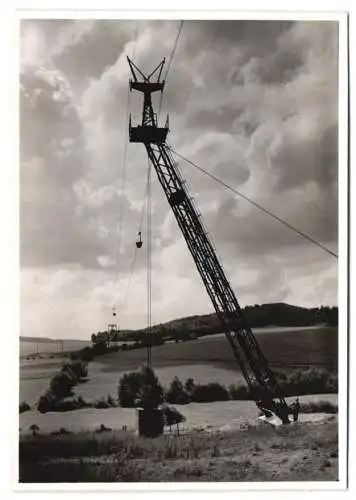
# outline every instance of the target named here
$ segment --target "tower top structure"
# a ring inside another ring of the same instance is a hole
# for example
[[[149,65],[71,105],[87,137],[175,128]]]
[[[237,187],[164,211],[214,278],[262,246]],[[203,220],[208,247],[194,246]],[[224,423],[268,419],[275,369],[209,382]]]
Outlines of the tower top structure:
[[[159,91],[163,92],[165,81],[161,79],[165,59],[163,59],[149,75],[145,75],[133,62],[128,56],[127,58],[131,72],[132,77],[129,82],[130,87],[130,91],[135,90],[143,93],[144,99],[141,124],[137,126],[132,126],[131,117],[130,113],[129,128],[129,140],[132,142],[147,144],[159,144],[165,142],[169,129],[169,125],[168,114],[164,127],[159,127],[157,115],[153,110],[152,99],[152,93]]]

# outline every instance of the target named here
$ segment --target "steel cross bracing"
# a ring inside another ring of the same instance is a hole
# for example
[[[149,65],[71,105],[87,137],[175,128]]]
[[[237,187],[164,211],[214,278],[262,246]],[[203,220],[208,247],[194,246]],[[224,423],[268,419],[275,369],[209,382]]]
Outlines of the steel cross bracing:
[[[188,193],[186,185],[171,155],[170,148],[165,142],[168,129],[160,128],[156,122],[145,127],[145,116],[153,116],[153,111],[151,95],[153,91],[148,76],[144,80],[138,90],[144,93],[144,105],[141,127],[130,127],[130,141],[143,143],[187,244],[214,308],[255,401],[261,401],[264,407],[276,413],[284,422],[288,422],[288,407],[272,372],[251,330],[247,324],[242,310],[228,281],[192,199]],[[164,81],[157,90],[163,91]]]

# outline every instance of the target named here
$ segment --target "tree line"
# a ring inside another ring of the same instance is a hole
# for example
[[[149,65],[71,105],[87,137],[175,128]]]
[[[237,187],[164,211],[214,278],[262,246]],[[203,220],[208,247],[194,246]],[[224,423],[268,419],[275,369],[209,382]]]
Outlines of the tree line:
[[[338,307],[321,306],[314,308],[304,308],[281,303],[248,306],[242,309],[248,324],[251,328],[257,328],[269,326],[284,327],[296,327],[313,326],[322,324],[335,327],[338,325]],[[221,332],[221,326],[216,313],[205,315],[197,315],[175,320],[162,324],[154,325],[150,331],[150,345],[161,345],[166,341],[172,340],[178,342],[183,342],[207,335]],[[91,336],[92,343],[99,350],[107,351],[113,342],[132,342],[125,346],[123,350],[144,347],[147,342],[147,328],[138,330],[106,331],[100,331]]]

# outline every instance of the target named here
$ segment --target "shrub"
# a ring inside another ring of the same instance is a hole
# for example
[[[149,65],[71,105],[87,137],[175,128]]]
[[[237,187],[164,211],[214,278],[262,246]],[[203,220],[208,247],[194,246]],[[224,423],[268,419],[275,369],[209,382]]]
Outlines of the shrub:
[[[328,372],[327,370],[314,367],[303,371],[298,370],[294,371],[287,375],[277,372],[275,374],[282,391],[287,397],[292,396],[309,394],[332,393],[337,393],[338,389],[338,379],[337,374]]]
[[[169,403],[176,404],[185,404],[190,402],[190,398],[189,394],[185,391],[182,382],[177,378],[179,377],[175,377],[171,383],[167,393],[167,400]]]
[[[186,392],[189,396],[191,395],[195,387],[194,379],[190,377],[191,378],[186,379],[186,381],[184,385],[184,388]]]
[[[57,398],[52,394],[48,391],[45,394],[40,397],[38,402],[37,405],[37,410],[42,413],[45,413],[49,411],[54,407],[57,400]]]
[[[112,398],[111,394],[108,394],[107,399],[107,401],[106,399],[108,405],[110,406],[108,407],[115,407],[117,406],[115,400]]]
[[[112,429],[108,427],[107,427],[103,424],[101,424],[99,428],[94,431],[95,433],[110,432],[112,431]]]
[[[101,341],[97,343],[95,343],[92,347],[92,351],[94,356],[98,355],[102,355],[107,353],[107,346],[106,342],[102,341]]]
[[[246,400],[251,399],[251,395],[249,391],[247,386],[241,385],[232,384],[229,386],[229,390],[230,398],[233,400]]]
[[[72,377],[75,382],[76,382],[82,378],[86,378],[88,376],[88,372],[87,363],[79,359],[75,359],[77,360],[73,360],[69,363],[64,364],[62,367],[62,371],[68,373],[70,377]]]
[[[36,433],[38,433],[40,429],[38,425],[34,424],[33,423],[30,427],[30,429],[32,432],[32,433],[34,436],[38,434]]]
[[[38,402],[37,407],[40,412],[44,413],[51,410],[56,411],[66,411],[72,409],[77,409],[88,406],[81,397],[64,402],[61,406],[59,402],[64,399],[73,396],[72,389],[78,382],[86,380],[88,373],[87,362],[80,359],[78,353],[71,353],[71,361],[64,363],[60,371],[51,379],[49,388],[45,394],[41,396]]]
[[[67,370],[63,370],[55,375],[52,379],[50,383],[50,390],[53,395],[60,399],[72,395],[72,389],[76,383],[68,368]]]
[[[25,401],[24,401],[20,403],[19,408],[19,413],[21,413],[31,410],[31,408],[29,404]]]
[[[132,372],[123,375],[120,380],[119,385],[118,395],[120,404],[123,407],[135,407],[139,392],[141,388],[142,382],[142,375],[138,372]]]
[[[73,386],[77,384],[78,380],[78,377],[74,370],[73,371],[72,364],[76,361],[73,361],[70,363],[67,362],[63,364],[59,373],[60,374],[62,373],[66,375],[70,380],[73,384]]]
[[[92,348],[88,346],[86,347],[84,347],[80,352],[79,350],[79,355],[80,359],[86,362],[89,362],[93,360],[94,358],[94,352]]]
[[[131,349],[139,349],[144,347],[144,344],[142,342],[138,341],[134,342],[131,346]]]
[[[133,372],[126,374],[120,379],[118,393],[120,405],[124,407],[132,407],[141,406],[145,408],[154,408],[158,406],[163,402],[164,396],[163,388],[153,370],[147,367],[143,367],[140,372]]]
[[[178,424],[185,421],[186,420],[185,418],[176,408],[166,405],[162,408],[165,421],[165,425],[166,425],[170,427],[173,425]]]
[[[75,410],[91,406],[80,396],[76,397],[64,398],[57,398],[48,391],[45,395],[41,396],[37,404],[37,408],[41,413],[45,413],[49,411],[58,411],[58,412]]]
[[[319,402],[302,403],[300,408],[300,412],[305,413],[329,413],[333,414],[338,413],[338,406],[331,403],[327,401],[317,401]]]
[[[76,410],[88,407],[92,406],[91,405],[84,401],[84,399],[80,396],[76,397],[67,398],[55,401],[52,406],[51,411],[56,411],[60,412]]]
[[[204,385],[199,385],[201,384],[195,386],[190,399],[194,402],[203,402],[224,401],[229,400],[229,394],[226,388],[222,385],[218,383],[211,383]]]
[[[141,393],[138,398],[140,406],[147,408],[155,408],[159,406],[163,402],[164,398],[164,392],[163,388],[154,372],[151,368],[145,367],[141,369],[142,384],[141,389]]]
[[[66,428],[62,427],[58,430],[60,431],[54,431],[49,434],[52,436],[58,436],[69,435],[73,433],[69,431]]]
[[[338,391],[338,378],[337,374],[330,374],[326,384],[326,392],[335,393],[339,392]]]
[[[110,407],[110,406],[106,400],[104,399],[106,398],[100,398],[100,399],[95,401],[93,407],[99,409],[106,409]]]

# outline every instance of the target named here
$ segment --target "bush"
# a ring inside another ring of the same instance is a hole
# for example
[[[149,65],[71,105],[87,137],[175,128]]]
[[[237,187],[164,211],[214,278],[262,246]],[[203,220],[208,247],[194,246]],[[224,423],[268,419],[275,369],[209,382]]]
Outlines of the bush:
[[[233,400],[248,400],[252,398],[252,397],[249,390],[247,386],[241,385],[232,384],[229,386],[229,390],[230,398]]]
[[[45,394],[40,397],[38,402],[37,405],[37,410],[42,413],[45,413],[52,410],[52,408],[54,408],[56,401],[57,403],[57,398],[52,394],[48,391]]]
[[[195,387],[194,379],[190,377],[191,378],[186,379],[186,381],[184,385],[184,389],[190,397]]]
[[[218,383],[211,383],[204,385],[199,385],[201,384],[195,386],[190,399],[194,402],[205,402],[224,401],[229,400],[229,394],[226,388],[222,385]]]
[[[65,363],[62,367],[62,372],[67,372],[72,379],[77,383],[80,379],[85,378],[88,376],[88,372],[87,363],[79,359],[75,359],[77,360],[73,360],[69,363]]]
[[[72,434],[72,432],[67,430],[66,428],[62,427],[58,430],[60,431],[54,431],[49,434],[52,436],[59,436],[68,435]]]
[[[20,403],[19,408],[19,413],[21,413],[31,410],[31,408],[29,404],[25,401],[24,401]]]
[[[45,394],[38,400],[37,408],[40,412],[44,413],[51,410],[54,411],[66,411],[72,409],[78,409],[89,405],[80,397],[65,401],[61,406],[60,401],[73,396],[72,389],[78,382],[86,380],[88,373],[87,362],[80,359],[77,353],[71,353],[71,361],[64,363],[60,371],[51,379],[49,388]]]
[[[60,400],[55,401],[51,409],[51,411],[63,412],[68,411],[76,410],[92,406],[86,402],[81,396],[76,397],[68,398],[67,398]]]
[[[145,408],[155,408],[162,404],[164,399],[164,392],[163,388],[154,372],[151,368],[145,367],[141,371],[142,382],[141,391],[138,398],[139,405]]]
[[[108,394],[107,399],[107,401],[106,399],[108,405],[110,406],[108,407],[115,407],[117,406],[115,400],[112,398],[111,394]]]
[[[165,421],[165,425],[169,426],[170,427],[173,425],[178,424],[185,421],[186,420],[185,418],[176,408],[166,405],[161,409],[163,410],[163,414]]]
[[[126,374],[120,379],[118,393],[120,405],[124,407],[132,407],[141,406],[145,408],[155,408],[163,402],[164,396],[163,388],[153,370],[147,367],[143,367],[140,372],[133,372]]]
[[[33,436],[34,436],[38,433],[40,429],[38,425],[36,424],[32,424],[29,429],[32,431]]]
[[[338,413],[338,406],[334,404],[327,401],[317,401],[319,402],[302,403],[300,407],[300,412],[305,413],[327,413],[334,414]]]
[[[303,371],[298,370],[294,371],[287,375],[279,372],[274,373],[282,391],[286,397],[293,396],[310,394],[333,393],[337,393],[338,389],[338,379],[337,374],[328,372],[327,370],[314,367]]]
[[[110,406],[106,400],[104,399],[106,398],[100,398],[100,399],[95,401],[93,406],[97,409],[106,409],[110,407]]]
[[[94,356],[98,355],[102,355],[107,353],[107,345],[104,341],[96,343],[92,347],[92,351]]]
[[[95,433],[110,432],[112,431],[112,429],[108,427],[107,427],[103,424],[101,424],[99,428],[94,431]]]
[[[55,375],[52,379],[50,383],[50,391],[55,397],[59,399],[67,397],[72,395],[72,389],[76,384],[75,378],[69,369],[65,369]]]
[[[61,412],[81,409],[92,406],[84,400],[81,396],[76,397],[58,398],[56,397],[48,391],[45,395],[41,396],[38,402],[37,408],[41,413],[45,413],[49,411],[54,411]]]
[[[138,372],[132,372],[123,375],[119,382],[119,387],[118,394],[120,405],[123,407],[135,407],[141,387],[142,383],[142,375]]]
[[[186,404],[190,402],[190,398],[189,394],[185,391],[182,382],[177,378],[179,377],[175,377],[172,382],[171,381],[170,387],[167,392],[167,400],[169,403],[176,404]]]
[[[139,341],[135,341],[137,342],[134,342],[132,346],[131,345],[132,349],[140,349],[148,346],[146,345],[148,344],[144,344],[146,343]]]
[[[94,358],[94,352],[92,348],[88,346],[79,351],[79,358],[84,361],[87,362],[89,362],[93,360]]]
[[[67,362],[63,364],[59,373],[60,374],[64,374],[70,379],[73,384],[73,386],[77,384],[78,381],[78,377],[74,371],[71,363],[73,363],[76,361],[73,361],[70,363]]]

